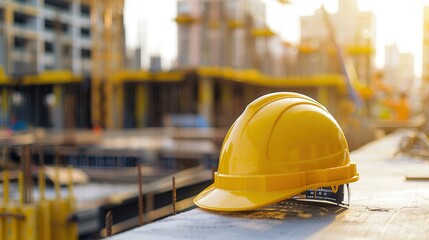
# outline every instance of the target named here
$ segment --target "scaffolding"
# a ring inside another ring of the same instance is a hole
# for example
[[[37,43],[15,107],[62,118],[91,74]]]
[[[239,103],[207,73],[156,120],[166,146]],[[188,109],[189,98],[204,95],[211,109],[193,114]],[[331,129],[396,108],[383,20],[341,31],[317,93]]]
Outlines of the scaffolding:
[[[123,23],[123,16],[124,0],[90,0],[91,12],[91,30],[94,34],[92,49],[92,71],[91,80],[92,86],[91,93],[92,101],[91,105],[92,113],[92,122],[93,126],[104,126],[107,128],[113,128],[122,122],[122,118],[115,118],[112,114],[113,109],[117,109],[116,104],[121,104],[112,101],[112,95],[115,90],[120,95],[121,88],[113,88],[110,78],[114,73],[123,67],[123,56],[125,47],[123,39],[124,32]]]

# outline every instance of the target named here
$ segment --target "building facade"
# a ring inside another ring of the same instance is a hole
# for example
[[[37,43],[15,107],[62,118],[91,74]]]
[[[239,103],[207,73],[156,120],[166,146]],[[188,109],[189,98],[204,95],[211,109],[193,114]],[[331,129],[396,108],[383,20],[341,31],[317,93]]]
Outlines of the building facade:
[[[44,70],[59,69],[66,69],[78,74],[89,74],[91,65],[91,37],[90,6],[79,1],[27,0],[16,1],[0,0],[0,18],[4,18],[0,22],[3,26],[3,35],[5,40],[2,44],[7,46],[5,68],[9,74],[21,74],[36,73]]]
[[[407,92],[412,85],[415,77],[414,70],[414,56],[409,53],[401,53],[396,44],[392,44],[385,47],[385,56],[384,77],[386,82],[394,91],[399,92],[403,91]]]
[[[264,70],[264,58],[268,58],[268,42],[271,34],[265,23],[265,5],[259,0],[232,0],[210,1],[188,0],[179,0],[177,4],[178,42],[178,51],[177,68],[191,68],[199,66],[214,66],[240,68],[253,68]]]
[[[103,21],[104,7],[106,1],[72,0],[0,0],[0,50],[4,49],[7,51],[1,51],[0,63],[8,74],[19,75],[41,72],[45,70],[61,69],[69,70],[78,75],[90,76],[93,68],[92,57],[94,53],[94,45],[99,43],[95,40],[103,37],[103,30],[94,31],[94,23],[91,19],[91,14],[98,14],[94,21]],[[113,23],[119,28],[123,28],[123,19],[117,19]]]
[[[422,81],[427,85],[429,82],[429,6],[425,6],[423,12],[424,10],[423,19],[423,43],[422,68]]]
[[[67,70],[86,79],[91,78],[90,96],[91,100],[91,121],[93,126],[99,125],[109,127],[120,125],[121,119],[115,112],[119,108],[117,103],[112,99],[115,89],[110,79],[115,72],[123,68],[125,59],[125,33],[123,23],[124,0],[0,0],[0,64],[7,74],[18,77],[37,74],[47,70]]]
[[[363,12],[358,9],[357,0],[339,0],[338,13],[334,14],[328,14],[329,21],[331,23],[336,41],[344,53],[346,58],[350,57],[354,64],[357,75],[361,82],[369,83],[372,70],[374,65],[375,33],[375,15],[371,12]],[[329,29],[325,20],[322,9],[318,9],[314,15],[301,17],[301,38],[299,50],[299,59],[300,73],[304,75],[308,75],[324,73],[340,72],[338,57],[335,46],[330,35]]]

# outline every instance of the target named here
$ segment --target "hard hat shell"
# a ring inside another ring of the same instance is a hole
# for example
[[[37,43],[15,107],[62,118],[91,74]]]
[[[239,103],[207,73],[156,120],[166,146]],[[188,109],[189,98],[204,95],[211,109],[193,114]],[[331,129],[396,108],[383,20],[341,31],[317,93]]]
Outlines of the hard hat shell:
[[[214,175],[214,183],[194,198],[194,203],[200,207],[205,209],[221,211],[239,211],[256,209],[294,196],[305,190],[329,186],[335,187],[358,180],[359,176],[356,169],[356,164],[350,162],[347,142],[343,133],[337,122],[327,110],[318,102],[304,95],[290,92],[280,92],[262,96],[250,103],[244,111],[230,128],[224,140],[220,155],[218,171]]]

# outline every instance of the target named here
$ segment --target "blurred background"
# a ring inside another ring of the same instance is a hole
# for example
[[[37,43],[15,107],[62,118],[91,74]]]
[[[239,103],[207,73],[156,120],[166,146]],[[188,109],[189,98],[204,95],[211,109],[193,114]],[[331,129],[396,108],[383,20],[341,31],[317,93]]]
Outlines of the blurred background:
[[[3,189],[1,193],[5,203],[18,198],[24,204],[41,203],[45,197],[60,200],[66,195],[71,207],[64,209],[64,216],[75,216],[74,228],[64,223],[64,232],[52,232],[52,236],[64,236],[69,231],[82,238],[95,238],[106,235],[106,212],[113,212],[116,232],[123,231],[139,224],[137,208],[144,202],[143,221],[150,222],[171,214],[171,177],[175,175],[181,211],[192,206],[192,197],[212,181],[212,170],[217,168],[218,155],[227,130],[248,104],[258,97],[271,92],[290,91],[306,94],[323,104],[337,120],[346,135],[350,151],[397,129],[413,129],[428,132],[429,101],[429,1],[335,0],[164,0],[154,1],[132,0],[0,0],[0,141],[2,149]],[[139,182],[143,186],[142,195],[136,190]]]

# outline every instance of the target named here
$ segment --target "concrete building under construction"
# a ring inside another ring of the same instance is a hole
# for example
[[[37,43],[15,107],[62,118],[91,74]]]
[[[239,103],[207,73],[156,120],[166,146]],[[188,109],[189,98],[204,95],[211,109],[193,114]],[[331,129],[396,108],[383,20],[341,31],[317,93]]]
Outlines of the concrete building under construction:
[[[365,12],[359,11],[356,0],[350,1],[339,1],[338,13],[334,14],[327,14],[334,30],[334,36],[338,44],[343,48],[342,51],[353,60],[358,78],[364,83],[368,83],[374,64],[375,34],[375,15],[371,12]],[[321,9],[316,11],[314,15],[301,17],[301,38],[299,50],[299,59],[300,73],[304,75],[309,75],[321,73],[325,73],[340,72],[341,70],[336,59],[336,48],[332,41],[332,37],[326,25],[326,20],[324,20],[323,12]]]
[[[429,81],[429,6],[425,6],[427,7],[424,7],[423,22],[423,49],[422,54],[423,52],[422,61],[422,79],[426,85]]]
[[[0,65],[8,75],[22,77],[28,75],[41,73],[48,70],[65,70],[77,76],[90,77],[91,83],[89,92],[91,106],[86,106],[91,111],[91,121],[93,125],[98,124],[106,126],[111,126],[114,120],[111,114],[115,106],[112,102],[112,87],[107,77],[123,67],[125,48],[123,18],[123,0],[24,0],[20,1],[0,0],[0,49],[2,53],[0,57]],[[58,96],[66,94],[60,85],[55,90],[47,86],[46,92],[54,92]],[[64,122],[61,118],[58,122]],[[35,80],[34,85],[39,83]]]
[[[395,91],[399,92],[401,91],[408,92],[412,86],[413,82],[415,78],[414,69],[414,56],[410,53],[404,53],[399,50],[397,44],[393,44],[385,47],[385,59],[384,74],[384,78],[387,84]]]
[[[226,66],[236,68],[254,68],[266,70],[266,66],[263,64],[268,64],[265,58],[268,56],[267,51],[267,39],[275,34],[266,27],[265,18],[265,5],[259,0],[215,1],[182,0],[177,2],[177,7],[178,14],[176,20],[178,24],[178,68],[185,68],[203,66]]]
[[[100,21],[103,12],[103,8],[109,1],[98,1],[78,0],[65,1],[51,0],[24,0],[20,1],[0,0],[0,48],[4,53],[0,63],[8,74],[24,74],[41,72],[45,70],[60,69],[69,70],[76,74],[90,76],[93,68],[92,59],[94,52],[94,46],[103,33],[94,29],[94,24],[91,19],[91,15],[95,13],[93,21]],[[114,24],[122,29],[122,19],[115,19]]]

